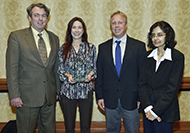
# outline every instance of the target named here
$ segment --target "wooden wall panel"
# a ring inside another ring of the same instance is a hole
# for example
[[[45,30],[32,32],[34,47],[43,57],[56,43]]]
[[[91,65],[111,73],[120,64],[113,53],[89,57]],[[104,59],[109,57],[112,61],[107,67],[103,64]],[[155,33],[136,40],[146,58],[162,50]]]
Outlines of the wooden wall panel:
[[[181,85],[180,90],[190,90],[190,77],[183,77]],[[7,91],[7,80],[4,78],[0,78],[0,91]]]

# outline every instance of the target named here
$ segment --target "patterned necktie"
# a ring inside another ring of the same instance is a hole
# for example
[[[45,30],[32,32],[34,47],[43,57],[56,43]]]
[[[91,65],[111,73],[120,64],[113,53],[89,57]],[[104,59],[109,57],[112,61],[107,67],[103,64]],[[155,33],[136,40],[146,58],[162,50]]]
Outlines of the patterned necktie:
[[[119,45],[121,41],[116,41],[118,40],[115,41],[117,44],[115,52],[115,66],[119,77],[120,74],[121,66],[121,50],[120,45]]]
[[[47,60],[47,52],[45,43],[42,37],[42,34],[38,34],[39,38],[38,43],[39,53],[41,57],[41,59],[45,66],[46,66]]]

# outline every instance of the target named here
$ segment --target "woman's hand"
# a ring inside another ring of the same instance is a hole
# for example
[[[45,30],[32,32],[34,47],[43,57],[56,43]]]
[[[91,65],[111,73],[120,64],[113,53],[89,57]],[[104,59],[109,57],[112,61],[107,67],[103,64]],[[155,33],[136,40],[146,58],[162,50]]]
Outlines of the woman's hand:
[[[150,121],[154,121],[156,118],[158,122],[161,122],[162,121],[160,117],[155,118],[151,113],[149,110],[145,115],[147,119],[152,120]]]
[[[160,122],[162,121],[160,117],[157,117],[157,121]]]
[[[91,72],[87,75],[86,75],[85,79],[86,77],[87,79],[89,80],[84,82],[90,82],[91,80],[91,78],[94,73],[95,72]]]
[[[150,111],[147,111],[146,115],[145,113],[146,118],[152,121],[156,119],[151,113]]]
[[[76,83],[77,82],[73,82],[73,78],[72,75],[65,73],[65,76],[67,76],[68,80],[69,83],[72,84]]]
[[[89,73],[85,78],[89,80],[90,82],[91,78],[91,75]]]

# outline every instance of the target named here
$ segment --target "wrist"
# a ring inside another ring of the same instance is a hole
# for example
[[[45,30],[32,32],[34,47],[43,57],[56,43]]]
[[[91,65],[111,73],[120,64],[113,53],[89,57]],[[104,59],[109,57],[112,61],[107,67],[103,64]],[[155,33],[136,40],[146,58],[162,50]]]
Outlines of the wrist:
[[[88,75],[91,77],[92,77],[94,73],[92,72],[91,71]]]
[[[65,76],[68,78],[72,75],[65,73]]]

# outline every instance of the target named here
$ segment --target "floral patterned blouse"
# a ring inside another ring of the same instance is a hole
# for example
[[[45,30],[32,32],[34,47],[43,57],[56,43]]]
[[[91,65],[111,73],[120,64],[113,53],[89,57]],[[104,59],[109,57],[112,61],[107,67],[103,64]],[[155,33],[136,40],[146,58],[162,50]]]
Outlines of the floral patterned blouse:
[[[58,65],[58,71],[59,77],[62,83],[61,88],[60,95],[65,95],[67,98],[72,99],[87,99],[88,97],[88,92],[93,89],[92,88],[93,86],[92,81],[88,82],[84,82],[72,84],[69,83],[68,78],[64,75],[65,73],[70,74],[70,69],[73,65],[77,58],[78,59],[82,60],[88,67],[89,65],[89,72],[94,72],[94,74],[91,78],[93,79],[96,78],[96,48],[93,44],[89,43],[89,48],[86,42],[82,42],[79,47],[78,53],[77,54],[73,46],[71,49],[71,51],[70,58],[67,57],[66,61],[64,63],[64,60],[62,56],[63,49],[64,47],[64,43],[60,48],[58,54],[59,58]],[[90,47],[90,51],[89,49]]]

